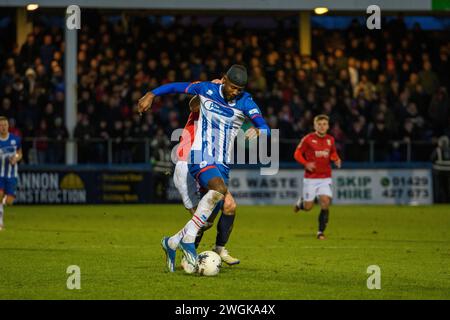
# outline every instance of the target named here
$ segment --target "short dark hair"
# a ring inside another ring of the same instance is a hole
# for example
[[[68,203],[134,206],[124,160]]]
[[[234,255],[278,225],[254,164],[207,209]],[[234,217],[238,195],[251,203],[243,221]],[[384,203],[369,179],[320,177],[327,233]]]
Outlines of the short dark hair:
[[[244,66],[236,64],[233,64],[229,69],[226,74],[227,78],[235,85],[243,87],[247,85],[248,78],[247,74],[247,70]]]

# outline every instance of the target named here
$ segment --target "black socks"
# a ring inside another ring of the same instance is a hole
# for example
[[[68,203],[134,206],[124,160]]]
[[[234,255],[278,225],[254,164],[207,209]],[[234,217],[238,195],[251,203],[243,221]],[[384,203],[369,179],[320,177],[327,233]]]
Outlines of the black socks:
[[[216,246],[219,246],[224,247],[228,241],[230,235],[232,230],[235,217],[235,215],[227,215],[223,213],[222,213],[218,223],[217,228]]]
[[[329,216],[329,210],[327,209],[328,210],[321,209],[319,216],[319,220],[318,218],[319,224],[319,232],[322,233],[325,231],[326,226],[328,222]]]

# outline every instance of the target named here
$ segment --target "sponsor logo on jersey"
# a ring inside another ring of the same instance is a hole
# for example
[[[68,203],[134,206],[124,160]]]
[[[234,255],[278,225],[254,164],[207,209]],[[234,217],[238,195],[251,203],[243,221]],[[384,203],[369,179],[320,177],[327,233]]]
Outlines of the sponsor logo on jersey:
[[[312,143],[317,143],[317,140],[314,140],[313,138]]]
[[[211,96],[213,93],[213,91],[209,89],[206,93]]]
[[[204,108],[209,111],[213,112],[221,116],[223,116],[229,118],[233,117],[234,116],[234,112],[233,109],[222,106],[218,104],[211,100],[206,100],[203,104]]]
[[[327,139],[327,143],[330,147],[331,145],[331,140],[329,139]]]
[[[208,110],[212,110],[214,106],[214,102],[210,100],[208,100],[204,103],[204,107]]]
[[[315,154],[316,158],[328,158],[329,156],[329,151],[327,150],[324,150],[320,151],[315,151]]]

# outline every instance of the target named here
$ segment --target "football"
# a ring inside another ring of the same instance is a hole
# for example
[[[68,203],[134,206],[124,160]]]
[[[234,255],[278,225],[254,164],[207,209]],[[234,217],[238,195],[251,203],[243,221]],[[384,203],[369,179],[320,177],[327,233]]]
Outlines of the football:
[[[200,275],[209,276],[214,276],[218,274],[219,273],[222,261],[219,255],[213,251],[204,251],[198,255],[198,262],[197,271]]]

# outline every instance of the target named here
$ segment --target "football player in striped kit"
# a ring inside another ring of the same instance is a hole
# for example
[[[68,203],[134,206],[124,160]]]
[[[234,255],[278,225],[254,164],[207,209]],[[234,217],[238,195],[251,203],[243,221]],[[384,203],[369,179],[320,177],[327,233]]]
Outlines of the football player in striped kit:
[[[15,198],[18,176],[18,162],[22,159],[21,140],[19,137],[9,133],[9,123],[7,117],[0,117],[0,231],[4,229],[4,206],[7,205],[9,206],[13,204]]]
[[[195,136],[196,124],[199,118],[200,98],[196,94],[189,102],[189,107],[191,112],[182,134],[177,150],[177,162],[174,172],[173,181],[182,198],[183,203],[186,208],[193,216],[200,200],[200,194],[203,189],[199,188],[197,181],[190,175],[188,165],[188,156]],[[229,265],[235,265],[240,263],[240,260],[230,255],[225,246],[230,236],[233,224],[228,223],[234,221],[236,209],[236,203],[230,192],[225,195],[225,199],[218,204],[204,226],[198,232],[195,242],[195,246],[197,249],[205,231],[212,227],[215,217],[221,209],[222,213],[217,226],[217,231],[216,244],[212,250],[219,254],[222,260]],[[221,84],[221,80],[213,80],[217,83]]]
[[[192,218],[179,232],[171,237],[163,237],[162,245],[167,257],[166,262],[170,272],[175,272],[175,255],[178,247],[182,250],[189,264],[195,267],[197,263],[197,254],[194,243],[197,233],[206,223],[216,205],[223,200],[228,192],[229,166],[234,140],[247,117],[255,127],[258,135],[262,132],[270,136],[270,130],[263,117],[259,108],[253,100],[250,94],[244,91],[248,79],[246,68],[240,65],[233,65],[222,79],[222,85],[209,82],[191,83],[171,83],[163,85],[153,90],[140,99],[138,103],[138,112],[146,112],[150,107],[155,97],[173,93],[199,95],[200,101],[200,113],[196,132],[189,156],[189,172],[198,182],[200,186],[208,190],[200,201]],[[234,222],[230,219],[229,223]]]

